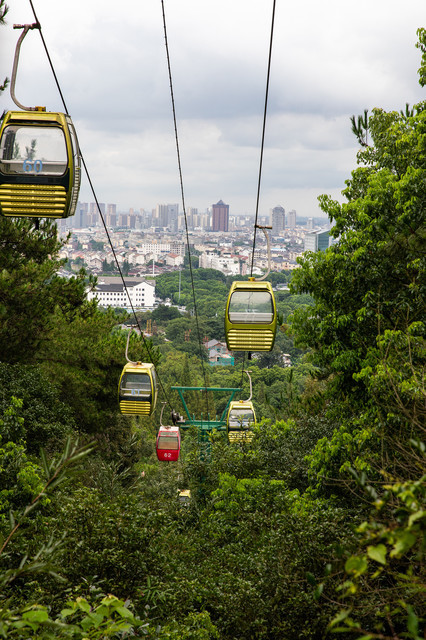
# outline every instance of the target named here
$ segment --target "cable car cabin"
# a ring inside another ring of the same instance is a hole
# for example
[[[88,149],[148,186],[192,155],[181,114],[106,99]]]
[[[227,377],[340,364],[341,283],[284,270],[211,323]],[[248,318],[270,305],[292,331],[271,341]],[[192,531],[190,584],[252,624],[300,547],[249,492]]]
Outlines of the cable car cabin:
[[[157,437],[156,445],[157,457],[159,461],[177,461],[179,457],[181,440],[179,427],[175,426],[160,426],[160,428]]]
[[[232,401],[230,404],[227,416],[227,429],[229,442],[243,441],[251,441],[253,437],[253,433],[250,428],[255,424],[256,418],[253,403],[249,401]]]
[[[191,498],[191,490],[188,489],[179,491],[178,498],[179,496],[179,502],[183,505],[188,506],[190,502]]]
[[[70,117],[64,113],[38,111],[10,111],[6,113],[0,131],[0,213],[5,216],[44,218],[64,218],[74,215],[80,187],[80,153],[74,128]]]
[[[120,410],[122,414],[139,415],[148,415],[152,414],[155,408],[157,397],[157,382],[155,368],[152,363],[135,363],[129,362],[124,367],[120,377],[118,392]]]
[[[267,282],[246,281],[242,282],[234,282],[231,287],[227,303],[225,319],[225,332],[228,349],[232,351],[246,351],[250,352],[271,351],[274,345],[277,322],[276,304],[271,284]]]

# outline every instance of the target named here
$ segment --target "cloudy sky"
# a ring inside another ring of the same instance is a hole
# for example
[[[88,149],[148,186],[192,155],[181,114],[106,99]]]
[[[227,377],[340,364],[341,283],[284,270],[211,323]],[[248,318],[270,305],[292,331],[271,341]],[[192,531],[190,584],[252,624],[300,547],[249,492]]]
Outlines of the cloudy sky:
[[[321,216],[316,197],[325,192],[342,201],[341,190],[356,162],[357,147],[350,126],[350,116],[375,107],[398,110],[425,98],[425,91],[418,85],[417,70],[420,65],[420,51],[415,48],[417,27],[426,26],[425,0],[359,0],[355,3],[342,0],[299,0],[295,2],[277,0],[259,213],[264,214],[278,204],[303,216]],[[99,202],[117,203],[119,210],[152,209],[158,203],[179,203],[182,208],[160,0],[32,0],[69,112],[75,124],[82,150]],[[220,199],[229,204],[231,215],[255,212],[272,7],[272,0],[164,0],[181,156],[186,207],[197,207],[201,212]],[[30,30],[22,46],[16,89],[17,99],[27,106],[46,105],[48,110],[64,110],[38,32]],[[13,23],[32,23],[34,19],[28,0],[9,0],[8,26],[0,28],[0,80],[11,75],[15,44],[21,32],[12,28]],[[80,200],[93,202],[87,179],[83,178]],[[14,108],[8,92],[0,96],[0,110]]]

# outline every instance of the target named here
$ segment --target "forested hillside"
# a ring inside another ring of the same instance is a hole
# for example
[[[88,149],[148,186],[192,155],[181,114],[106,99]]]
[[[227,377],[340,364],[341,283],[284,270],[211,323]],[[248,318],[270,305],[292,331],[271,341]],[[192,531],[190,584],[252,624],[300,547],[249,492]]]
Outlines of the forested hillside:
[[[189,278],[184,274],[180,301],[175,274],[158,278],[157,294],[188,305],[186,314],[166,305],[138,317],[143,329],[148,321],[157,328],[146,342],[132,333],[128,356],[155,363],[161,382],[159,401],[152,417],[120,415],[116,387],[125,359],[127,329],[135,320],[119,310],[105,311],[86,301],[86,288],[94,285],[83,271],[68,280],[58,276],[60,243],[54,223],[42,221],[38,230],[30,220],[0,219],[0,636],[8,639],[89,638],[143,638],[181,640],[318,640],[339,633],[341,638],[395,640],[424,638],[425,567],[425,316],[426,102],[399,113],[375,109],[364,126],[355,127],[360,143],[356,167],[346,182],[344,205],[321,195],[321,208],[330,218],[335,243],[325,252],[305,253],[296,272],[273,276],[290,284],[290,290],[276,293],[280,321],[274,350],[250,361],[257,421],[253,441],[229,444],[223,432],[213,433],[208,455],[195,428],[185,431],[179,463],[159,463],[154,445],[163,402],[184,413],[175,386],[242,387],[241,398],[248,396],[248,381],[242,374],[242,354],[233,367],[209,367],[197,337],[224,340],[224,308],[230,283],[219,271],[193,269],[198,316],[194,315]],[[206,414],[206,397],[194,391],[187,397],[191,413]],[[422,59],[419,82],[426,84],[426,31],[421,29],[418,36]],[[209,393],[209,412],[221,413],[227,399]],[[178,491],[191,489],[190,502],[179,502]],[[292,366],[283,366],[281,353],[290,353]]]

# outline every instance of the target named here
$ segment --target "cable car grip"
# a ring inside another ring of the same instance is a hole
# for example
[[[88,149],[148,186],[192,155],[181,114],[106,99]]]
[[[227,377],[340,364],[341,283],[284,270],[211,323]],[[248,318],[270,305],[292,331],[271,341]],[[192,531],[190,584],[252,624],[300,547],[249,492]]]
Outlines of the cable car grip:
[[[36,23],[28,24],[15,24],[13,25],[13,29],[26,29],[26,31],[30,30],[31,29],[41,29],[41,26],[39,22],[34,22]]]

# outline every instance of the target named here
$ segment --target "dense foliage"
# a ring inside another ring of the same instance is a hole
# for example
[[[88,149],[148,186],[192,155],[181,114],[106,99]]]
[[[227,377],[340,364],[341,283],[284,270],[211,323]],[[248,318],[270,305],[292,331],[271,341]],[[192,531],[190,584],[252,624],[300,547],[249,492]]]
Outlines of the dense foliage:
[[[197,312],[194,316],[192,284],[187,272],[177,274],[158,277],[157,294],[188,306],[186,314],[166,304],[137,318],[142,328],[150,326],[150,339],[132,334],[128,350],[132,358],[154,360],[161,382],[158,406],[150,418],[122,416],[117,408],[117,382],[123,364],[128,326],[134,318],[86,303],[85,290],[91,284],[83,271],[68,279],[57,277],[59,242],[54,224],[42,223],[37,231],[29,221],[0,220],[0,638],[46,640],[51,638],[96,639],[124,637],[181,640],[319,640],[337,632],[344,638],[394,640],[423,638],[425,490],[425,303],[426,103],[400,114],[376,111],[359,125],[368,128],[369,147],[363,144],[357,166],[346,185],[344,205],[322,196],[319,201],[332,222],[336,243],[324,253],[305,254],[291,281],[291,291],[277,292],[280,325],[274,351],[250,361],[257,423],[252,441],[230,445],[220,429],[204,440],[195,427],[185,430],[180,463],[157,463],[154,439],[164,402],[163,425],[168,420],[170,407],[184,413],[175,386],[241,387],[240,398],[248,397],[249,385],[241,369],[248,364],[240,354],[234,367],[209,366],[199,339],[223,339],[223,311],[230,282],[217,271],[193,268]],[[192,415],[221,415],[228,401],[225,392],[189,392],[185,398]],[[419,30],[419,46],[424,55],[420,72],[424,84],[425,31]],[[191,489],[190,502],[179,502],[178,491]],[[289,274],[271,274],[276,283],[289,281]],[[292,366],[284,366],[282,353],[290,354]]]

